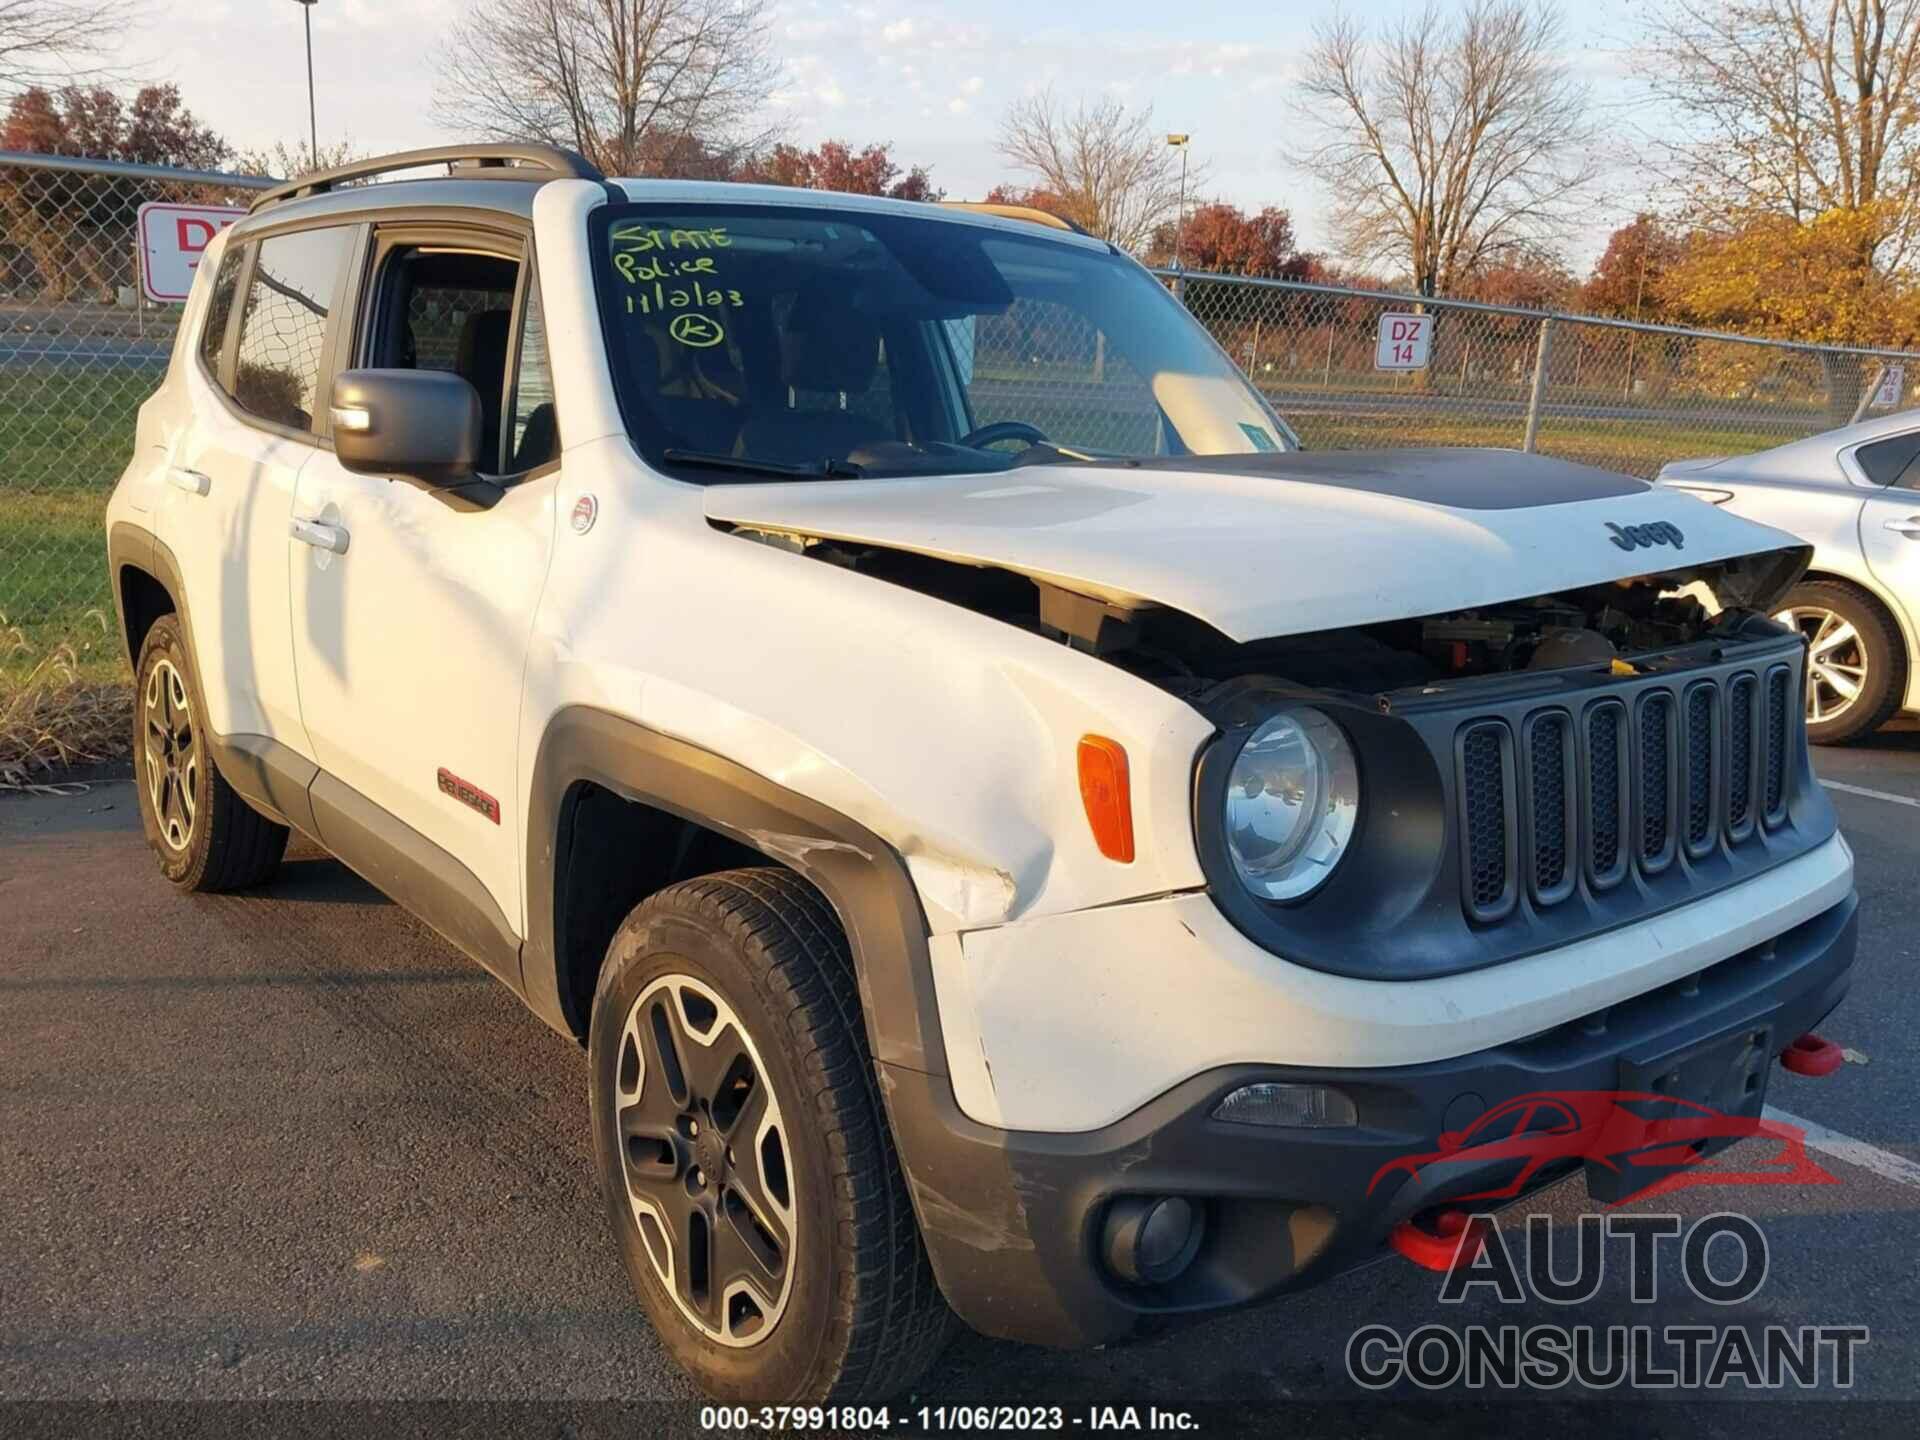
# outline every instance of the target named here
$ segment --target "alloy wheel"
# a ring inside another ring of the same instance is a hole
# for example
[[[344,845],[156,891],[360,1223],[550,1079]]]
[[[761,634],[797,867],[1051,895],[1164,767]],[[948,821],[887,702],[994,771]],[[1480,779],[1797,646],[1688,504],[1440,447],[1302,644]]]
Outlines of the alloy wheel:
[[[157,826],[166,844],[175,851],[187,850],[193,836],[199,769],[198,733],[185,680],[170,659],[161,658],[153,665],[142,697],[143,735],[147,791]]]
[[[1799,606],[1778,612],[1774,618],[1780,623],[1793,627],[1806,637],[1808,645],[1807,721],[1811,723],[1832,722],[1851,709],[1865,688],[1868,672],[1868,656],[1856,626],[1834,611],[1818,606]]]
[[[756,1344],[773,1332],[792,1290],[797,1232],[794,1183],[780,1106],[754,1041],[725,999],[705,983],[683,974],[669,974],[650,983],[628,1011],[619,1050],[613,1120],[627,1198],[644,1249],[657,1277],[688,1320],[711,1339],[736,1348]]]

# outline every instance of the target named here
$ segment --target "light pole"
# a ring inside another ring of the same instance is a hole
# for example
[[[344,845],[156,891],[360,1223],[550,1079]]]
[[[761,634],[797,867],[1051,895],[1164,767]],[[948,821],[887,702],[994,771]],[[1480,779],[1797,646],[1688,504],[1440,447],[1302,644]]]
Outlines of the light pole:
[[[1171,133],[1167,135],[1167,146],[1179,149],[1181,160],[1181,175],[1174,261],[1176,273],[1176,294],[1184,282],[1184,266],[1182,252],[1184,227],[1188,148],[1190,135],[1186,133]]]
[[[313,168],[318,169],[317,128],[317,113],[315,97],[311,21],[312,8],[319,0],[294,0],[303,8],[305,24],[306,50],[310,119],[310,142],[309,165]]]

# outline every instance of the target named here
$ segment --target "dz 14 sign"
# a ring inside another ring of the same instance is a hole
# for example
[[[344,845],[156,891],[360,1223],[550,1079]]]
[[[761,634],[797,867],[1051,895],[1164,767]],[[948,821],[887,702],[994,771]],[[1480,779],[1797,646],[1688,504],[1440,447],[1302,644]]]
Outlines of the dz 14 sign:
[[[1408,370],[1424,368],[1428,365],[1434,318],[1431,314],[1387,313],[1380,316],[1375,359],[1376,368],[1384,370]]]
[[[247,213],[244,209],[149,202],[138,209],[138,267],[142,292],[147,299],[160,303],[186,301],[200,260],[207,246],[220,232]]]

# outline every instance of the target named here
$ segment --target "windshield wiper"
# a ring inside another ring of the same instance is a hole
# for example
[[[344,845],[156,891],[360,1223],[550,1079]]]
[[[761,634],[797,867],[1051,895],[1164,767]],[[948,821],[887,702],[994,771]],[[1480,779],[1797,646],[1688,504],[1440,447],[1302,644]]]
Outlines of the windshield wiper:
[[[849,461],[829,457],[813,463],[786,463],[687,449],[667,448],[661,457],[670,464],[735,471],[739,473],[794,479],[859,478],[864,474],[863,468]]]

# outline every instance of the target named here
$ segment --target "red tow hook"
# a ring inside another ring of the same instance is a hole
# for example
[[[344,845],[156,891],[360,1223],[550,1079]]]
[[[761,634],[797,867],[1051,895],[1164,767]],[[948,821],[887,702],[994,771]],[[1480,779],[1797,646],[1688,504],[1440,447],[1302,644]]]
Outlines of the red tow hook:
[[[1781,1054],[1780,1061],[1784,1068],[1799,1075],[1818,1078],[1830,1075],[1840,1068],[1844,1061],[1844,1052],[1840,1046],[1812,1032],[1808,1032],[1792,1042]]]
[[[1392,1249],[1415,1264],[1429,1270],[1445,1274],[1457,1265],[1469,1266],[1476,1260],[1485,1242],[1485,1223],[1463,1211],[1449,1208],[1434,1216],[1434,1230],[1428,1230],[1409,1218],[1394,1226],[1388,1237]]]

